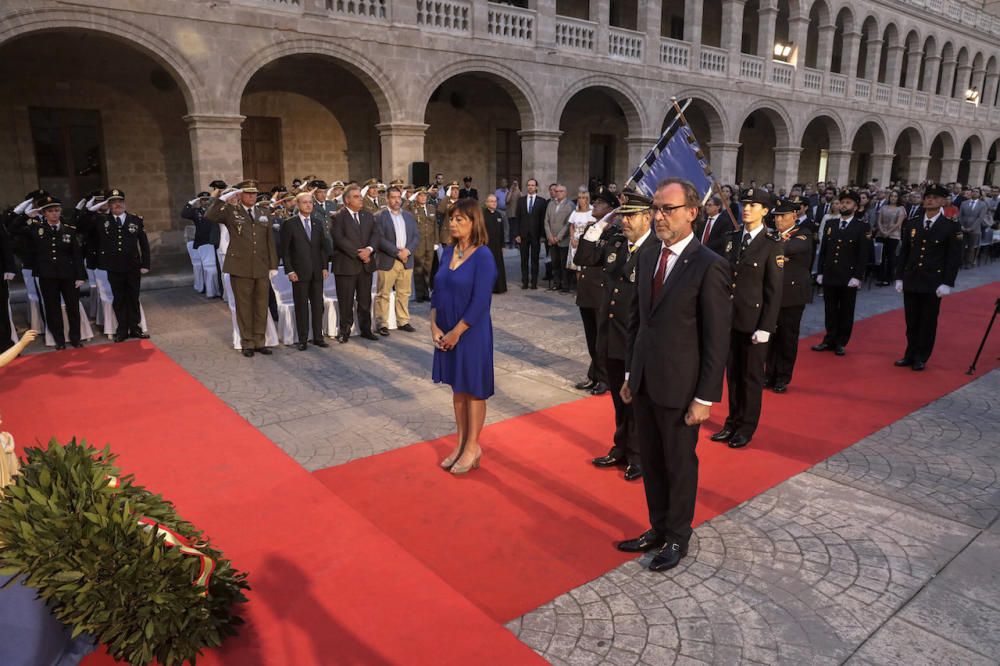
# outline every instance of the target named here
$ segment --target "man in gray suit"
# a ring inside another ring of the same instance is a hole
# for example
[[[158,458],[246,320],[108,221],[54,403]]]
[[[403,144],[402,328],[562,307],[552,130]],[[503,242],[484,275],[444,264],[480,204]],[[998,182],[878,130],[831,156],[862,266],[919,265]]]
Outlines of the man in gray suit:
[[[566,266],[570,241],[569,234],[569,218],[574,209],[573,203],[567,199],[567,189],[563,184],[558,184],[553,187],[554,195],[546,210],[544,224],[552,266],[553,281],[550,290],[559,290],[566,294],[569,290],[569,277]]]
[[[976,262],[983,229],[990,226],[992,222],[989,216],[989,208],[987,204],[982,198],[982,194],[979,188],[971,189],[971,195],[967,190],[966,199],[961,204],[959,210],[959,221],[963,231],[964,243],[963,263],[965,268],[972,268]]]
[[[414,263],[413,254],[419,244],[416,218],[410,212],[401,209],[402,199],[401,189],[392,186],[387,193],[387,208],[382,210],[376,217],[378,235],[376,259],[377,271],[377,293],[375,307],[376,324],[378,333],[383,336],[388,336],[390,294],[395,287],[396,293],[395,309],[398,329],[407,332],[416,331],[411,324],[408,306],[410,296]]]

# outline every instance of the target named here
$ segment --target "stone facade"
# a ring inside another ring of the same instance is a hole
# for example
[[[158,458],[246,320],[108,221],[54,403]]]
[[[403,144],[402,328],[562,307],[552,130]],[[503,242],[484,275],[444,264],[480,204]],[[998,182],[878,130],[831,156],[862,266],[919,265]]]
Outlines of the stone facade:
[[[218,176],[232,182],[243,177],[243,127],[246,116],[281,119],[278,172],[285,181],[312,173],[324,178],[408,177],[411,163],[425,161],[451,179],[470,174],[481,191],[490,190],[498,177],[517,172],[497,156],[504,141],[520,139],[520,176],[577,187],[600,167],[602,176],[621,184],[661,131],[672,97],[693,99],[688,114],[720,181],[773,181],[778,187],[824,175],[841,183],[873,179],[1000,181],[993,168],[1000,140],[1000,17],[956,0],[900,0],[890,3],[766,0],[675,0],[617,4],[615,16],[601,0],[527,0],[524,8],[475,0],[218,0],[212,3],[175,0],[87,0],[69,5],[48,0],[6,0],[0,12],[0,135],[13,150],[0,167],[0,201],[14,203],[40,179],[30,117],[33,107],[99,110],[105,183],[127,190],[131,209],[144,215],[163,262],[182,248],[180,206]],[[771,57],[776,42],[791,47],[781,61]],[[970,87],[979,94],[978,105],[964,101]]]

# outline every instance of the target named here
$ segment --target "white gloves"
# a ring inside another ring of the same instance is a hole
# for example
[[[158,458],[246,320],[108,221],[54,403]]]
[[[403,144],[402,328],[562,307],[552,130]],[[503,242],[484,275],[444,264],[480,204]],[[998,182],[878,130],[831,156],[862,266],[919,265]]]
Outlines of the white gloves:
[[[76,210],[83,210],[87,202],[87,200],[85,199],[81,199],[75,206]]]
[[[269,273],[269,277],[271,278],[275,277],[278,273],[278,270],[270,270]]]
[[[752,339],[751,337],[752,344],[766,344],[769,340],[771,334],[769,332],[762,330],[756,330],[752,335]]]
[[[8,281],[10,281],[14,279],[15,275],[14,273],[9,273],[9,272],[3,274],[3,280]]]
[[[14,212],[19,215],[24,213],[32,203],[32,199],[28,199],[20,203],[16,208],[15,206]]]
[[[221,195],[220,199],[227,203],[234,198],[241,192],[235,189],[227,193]]]
[[[599,240],[607,224],[606,222],[597,222],[589,227],[583,235],[583,239],[591,242],[595,242]]]
[[[942,297],[951,294],[951,288],[950,286],[942,284],[937,287],[935,294],[939,297]]]
[[[87,209],[92,212],[96,212],[105,205],[105,201],[99,202],[95,202],[96,197],[92,197],[86,204]]]
[[[816,279],[816,281],[818,285],[822,285],[823,283],[823,275],[821,274],[817,274]]]
[[[188,205],[193,206],[199,202],[199,199],[196,197],[188,202]]]
[[[896,292],[898,293],[902,293],[903,289],[903,281],[901,280],[896,280],[894,284]]]
[[[856,278],[851,278],[848,283],[848,287],[853,288],[858,288],[862,285],[861,284],[860,280]]]
[[[438,244],[434,244],[434,250],[436,251],[440,249],[440,245]]]

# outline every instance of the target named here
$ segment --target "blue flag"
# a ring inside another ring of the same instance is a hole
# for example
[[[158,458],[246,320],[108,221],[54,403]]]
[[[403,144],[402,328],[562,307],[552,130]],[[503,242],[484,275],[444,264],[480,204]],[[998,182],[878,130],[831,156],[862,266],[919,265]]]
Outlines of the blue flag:
[[[649,196],[653,196],[658,183],[667,177],[679,177],[691,181],[704,199],[712,191],[711,169],[690,127],[675,114],[663,135],[633,174],[630,180],[638,190]]]

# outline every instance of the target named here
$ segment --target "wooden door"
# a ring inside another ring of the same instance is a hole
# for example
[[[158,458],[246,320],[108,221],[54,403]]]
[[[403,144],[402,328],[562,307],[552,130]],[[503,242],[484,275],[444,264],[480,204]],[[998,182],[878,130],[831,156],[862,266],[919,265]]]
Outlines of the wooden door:
[[[282,184],[283,179],[282,166],[281,119],[272,117],[248,116],[243,124],[242,133],[243,171],[245,177],[257,180],[262,191],[269,190],[276,185]]]

